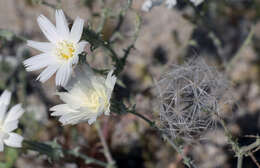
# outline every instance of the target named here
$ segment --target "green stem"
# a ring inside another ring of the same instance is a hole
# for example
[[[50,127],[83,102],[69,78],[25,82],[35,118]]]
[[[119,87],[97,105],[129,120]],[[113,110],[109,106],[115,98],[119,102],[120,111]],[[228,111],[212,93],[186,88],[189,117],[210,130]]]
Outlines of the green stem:
[[[69,155],[80,158],[86,161],[84,162],[87,164],[91,164],[91,163],[104,167],[108,167],[108,164],[104,162],[88,156],[81,153],[79,153],[79,154],[71,150],[68,150],[63,152],[66,153],[68,155]]]
[[[254,32],[254,27],[255,26],[251,27],[251,29],[249,33],[241,46],[233,57],[230,62],[227,66],[226,71],[228,72],[233,69],[233,68],[235,64],[242,55],[240,54],[243,49],[249,44],[253,36],[255,31]]]
[[[118,55],[117,54],[108,42],[104,41],[102,41],[102,46],[106,49],[111,53],[111,57],[113,61],[117,64],[119,61]]]
[[[96,32],[99,33],[101,33],[102,32],[108,16],[108,13],[109,9],[108,8],[104,8],[102,11],[100,24],[99,25]]]
[[[135,110],[132,110],[128,111],[128,112],[133,114],[137,116],[147,122],[151,127],[156,128],[157,128],[157,127],[154,121],[152,121],[146,117],[141,114],[134,111]]]
[[[51,3],[45,1],[41,1],[42,4],[49,7],[53,9],[57,9],[57,6],[53,4],[49,4]]]
[[[243,160],[243,156],[239,156],[237,160],[237,168],[242,168]]]
[[[65,156],[73,156],[84,160],[86,164],[95,164],[104,167],[108,167],[109,164],[108,164],[104,162],[88,156],[79,152],[77,151],[79,150],[69,150],[63,149],[60,145],[56,144],[55,146],[50,145],[50,144],[34,141],[24,140],[23,143],[23,148],[27,150],[32,150],[48,156],[49,157],[54,160],[57,160]]]

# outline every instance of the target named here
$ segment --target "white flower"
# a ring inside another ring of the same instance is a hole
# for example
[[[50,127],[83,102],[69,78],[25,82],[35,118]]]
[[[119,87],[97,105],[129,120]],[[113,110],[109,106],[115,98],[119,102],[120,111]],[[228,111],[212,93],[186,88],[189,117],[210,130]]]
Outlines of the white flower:
[[[167,8],[169,8],[170,9],[174,7],[177,3],[177,1],[175,0],[166,0],[166,3],[165,1]]]
[[[149,12],[154,6],[158,6],[162,4],[164,0],[147,0],[143,3],[142,8],[142,10],[146,12]]]
[[[9,111],[7,115],[6,114],[7,108],[10,102],[11,97],[11,93],[8,91],[4,91],[1,96],[0,99],[0,151],[3,151],[4,149],[4,144],[11,147],[21,147],[22,145],[23,137],[18,134],[11,132],[14,130],[18,127],[18,120],[22,115],[24,112],[20,104],[18,104],[12,107]]]
[[[113,89],[116,81],[116,76],[112,75],[113,71],[109,72],[106,79],[103,77],[94,75],[92,71],[86,66],[78,66],[75,70],[75,79],[70,80],[66,88],[69,92],[62,92],[58,93],[61,99],[66,103],[64,104],[56,105],[49,110],[54,111],[51,115],[54,116],[62,116],[58,119],[63,125],[70,124],[76,124],[84,121],[88,121],[89,125],[96,121],[97,117],[103,113],[108,116],[110,112],[110,100]]]
[[[204,0],[189,0],[196,6],[197,6],[201,4]]]
[[[146,12],[149,12],[153,5],[152,1],[151,0],[147,0],[143,3],[142,8],[142,10]]]
[[[77,17],[73,24],[71,30],[69,30],[67,21],[62,10],[56,10],[56,28],[45,16],[41,15],[37,18],[38,23],[42,31],[46,37],[50,42],[39,42],[28,40],[27,42],[28,46],[29,46],[43,52],[43,53],[32,57],[28,59],[23,62],[25,66],[27,71],[33,71],[45,68],[40,74],[37,79],[43,82],[47,81],[56,71],[56,85],[65,86],[69,79],[71,75],[72,69],[72,65],[78,64],[79,56],[78,56],[84,49],[84,48],[88,43],[84,41],[79,42],[83,31],[84,20]]]

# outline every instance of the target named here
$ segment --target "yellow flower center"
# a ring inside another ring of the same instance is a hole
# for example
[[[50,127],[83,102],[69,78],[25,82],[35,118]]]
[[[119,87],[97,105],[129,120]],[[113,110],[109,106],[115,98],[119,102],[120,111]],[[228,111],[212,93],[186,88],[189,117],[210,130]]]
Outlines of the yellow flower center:
[[[67,60],[74,56],[75,50],[75,45],[71,42],[69,42],[65,40],[64,41],[58,42],[57,45],[56,50],[56,54],[57,54],[59,58],[66,60]]]
[[[101,106],[101,102],[100,100],[106,101],[104,103],[104,108],[107,108],[109,105],[109,101],[108,103],[106,95],[102,92],[94,91],[88,95],[89,96],[85,98],[84,103],[83,105],[87,107],[96,112],[98,112],[99,107]]]

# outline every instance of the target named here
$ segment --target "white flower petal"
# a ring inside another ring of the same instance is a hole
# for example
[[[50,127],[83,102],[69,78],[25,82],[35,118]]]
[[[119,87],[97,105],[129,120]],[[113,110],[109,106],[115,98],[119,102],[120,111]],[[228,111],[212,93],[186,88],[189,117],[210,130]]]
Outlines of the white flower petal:
[[[4,119],[7,108],[7,106],[3,104],[0,104],[0,123],[2,123]]]
[[[63,65],[58,69],[58,71],[57,72],[55,82],[56,80],[56,85],[63,86],[65,86],[68,82],[69,79],[71,75],[72,69],[71,65],[68,63]]]
[[[84,116],[84,114],[80,113],[69,113],[62,115],[59,119],[59,121],[64,125],[71,124],[73,125],[78,123],[82,121],[82,119]]]
[[[84,109],[86,110],[71,113],[67,113],[63,115],[59,118],[59,121],[63,123],[63,125],[72,124],[72,125],[86,121],[87,121],[92,118],[93,120],[93,118],[97,118],[99,116],[95,113],[92,113],[92,112],[88,110],[90,109]]]
[[[96,120],[96,118],[92,118],[88,120],[88,124],[90,125],[94,123]]]
[[[76,109],[79,108],[82,102],[83,101],[79,98],[81,97],[76,97],[70,94],[65,92],[62,92],[57,94],[59,95],[61,100],[69,105],[69,107],[74,108],[72,109]]]
[[[7,146],[14,147],[22,147],[22,145],[23,137],[21,135],[14,133],[9,133],[9,135],[8,139],[4,140],[4,142]]]
[[[113,90],[114,87],[116,82],[116,78],[113,74],[113,70],[111,70],[108,74],[105,82],[106,86],[110,89]]]
[[[142,8],[142,10],[146,12],[149,12],[153,6],[153,2],[151,0],[147,0],[143,3]]]
[[[204,0],[189,0],[196,6],[197,6],[201,4]]]
[[[2,139],[0,139],[0,152],[3,152],[4,150],[4,144]]]
[[[17,128],[18,128],[18,120],[12,120],[14,121],[4,122],[3,129],[5,132],[11,132]]]
[[[66,110],[64,111],[56,111],[51,113],[51,116],[61,116],[70,112]],[[52,109],[49,110],[52,111]],[[55,106],[54,105],[54,107],[55,107]]]
[[[11,96],[11,92],[10,92],[6,90],[2,93],[2,94],[0,98],[0,122],[2,122],[4,118],[7,108],[10,102]]]
[[[171,9],[172,8],[177,4],[177,1],[175,0],[167,0],[166,3],[167,8]]]
[[[76,65],[78,63],[79,59],[79,55],[74,55],[74,57],[72,59],[71,63],[72,65]]]
[[[66,40],[69,36],[69,30],[67,21],[64,14],[62,10],[56,10],[56,25],[57,31],[60,35],[61,36],[65,38]]]
[[[71,113],[75,113],[79,112],[70,108],[67,109],[63,111],[56,111],[51,113],[51,116],[60,116]]]
[[[11,92],[10,92],[7,90],[5,90],[2,94],[0,98],[0,103],[2,103],[7,106],[9,105],[11,97]]]
[[[105,112],[103,113],[108,116],[110,115],[110,104],[109,106]]]
[[[37,55],[27,59],[24,61],[23,62],[24,65],[27,71],[33,71],[38,70],[52,64],[56,63],[58,61],[55,58],[55,57],[45,53],[43,53],[38,55]]]
[[[87,66],[83,65],[78,65],[74,70],[74,74],[75,74],[69,82],[65,88],[68,90],[71,90],[76,84],[81,86],[78,86],[85,92],[86,90],[90,90],[91,87],[92,89],[92,85],[90,80],[94,75],[94,74],[91,69]],[[85,86],[82,86],[83,85]]]
[[[70,107],[66,104],[59,104],[61,105],[52,106],[54,107],[50,108],[50,111],[67,111],[69,108]]]
[[[56,28],[54,26],[45,16],[41,15],[37,18],[37,19],[39,26],[42,31],[46,37],[50,42],[55,43],[60,39],[57,32]]]
[[[16,147],[21,146],[21,142],[20,145],[16,142],[20,142],[20,136],[16,136],[16,134],[12,133],[10,133],[18,127],[18,120],[24,112],[20,104],[16,105],[9,110],[9,111],[6,117],[5,118],[5,113],[7,109],[7,107],[10,102],[11,97],[11,93],[7,90],[1,95],[0,100],[0,144],[0,151],[3,151],[4,149],[4,143],[10,146]]]
[[[75,53],[79,54],[83,52],[87,44],[88,45],[90,44],[86,41],[82,41],[77,44],[77,48],[75,52]]]
[[[93,88],[97,91],[101,92],[101,93],[105,92],[106,88],[106,87],[103,86],[105,85],[104,82],[100,80],[96,80],[92,79]],[[96,79],[98,79],[97,77]]]
[[[37,80],[41,80],[39,81],[44,82],[46,81],[56,72],[59,67],[58,65],[51,65],[49,66],[41,72],[39,76],[38,75]]]
[[[74,43],[78,43],[80,39],[83,32],[84,22],[84,20],[78,17],[77,17],[74,22],[70,33],[70,38]]]
[[[45,52],[51,52],[49,51],[53,50],[54,46],[52,43],[46,42],[38,42],[30,40],[28,40],[27,43],[27,45],[40,51]]]
[[[9,122],[15,120],[17,120],[23,115],[24,111],[21,105],[22,104],[18,104],[14,106],[13,106],[8,113],[6,118],[5,121],[5,122]]]
[[[84,50],[87,44],[88,46],[89,43],[85,41],[82,41],[77,44],[76,52],[75,50],[74,56],[72,62],[73,65],[78,63],[79,58],[79,54],[81,54]]]

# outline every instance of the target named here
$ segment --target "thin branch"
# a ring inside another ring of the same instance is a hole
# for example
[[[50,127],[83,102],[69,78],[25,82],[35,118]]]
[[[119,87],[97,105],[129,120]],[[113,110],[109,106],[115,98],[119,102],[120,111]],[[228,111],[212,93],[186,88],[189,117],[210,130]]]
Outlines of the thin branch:
[[[156,128],[157,128],[154,121],[152,121],[143,115],[139,113],[135,112],[135,110],[131,110],[127,112],[134,114],[136,116],[137,116],[142,119],[150,125],[151,127]]]
[[[254,149],[259,147],[260,145],[260,138],[257,138],[259,139],[255,139],[257,140],[253,143],[247,146],[242,147],[240,150],[241,154],[243,155],[247,155],[248,153],[249,152]]]
[[[103,147],[104,149],[104,153],[109,165],[109,167],[114,168],[116,167],[115,162],[113,159],[108,146],[105,139],[101,129],[100,127],[100,123],[97,121],[95,125],[99,136]]]
[[[190,168],[198,168],[194,164],[191,159],[186,156],[185,155],[180,147],[167,136],[169,135],[166,135],[163,131],[162,132],[159,128],[155,123],[155,122],[151,120],[139,113],[135,112],[134,108],[133,110],[127,111],[130,113],[142,119],[147,122],[150,126],[154,128],[160,133],[162,137],[166,139],[169,144],[180,154],[183,160],[183,163]]]
[[[254,153],[258,151],[259,149],[260,151],[260,146],[258,147],[251,152]]]
[[[253,161],[257,166],[259,168],[260,168],[260,165],[256,159],[252,152],[250,152],[249,155]]]
[[[255,32],[254,26],[253,26],[250,31],[246,38],[242,44],[241,46],[233,57],[230,62],[227,66],[226,71],[228,72],[233,69],[233,68],[235,64],[242,55],[240,54],[243,49],[249,44]]]

